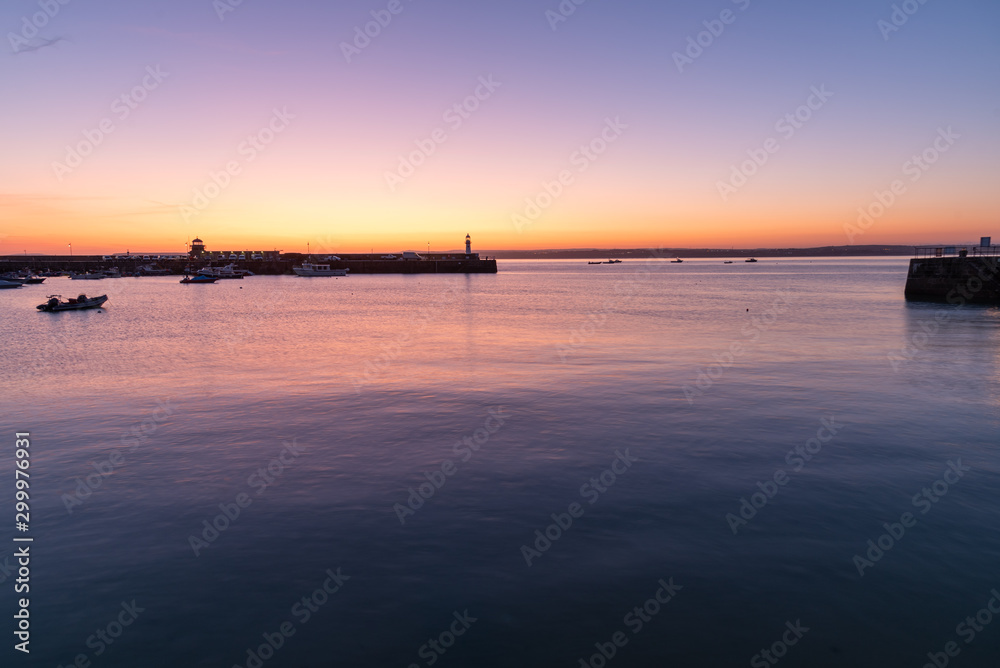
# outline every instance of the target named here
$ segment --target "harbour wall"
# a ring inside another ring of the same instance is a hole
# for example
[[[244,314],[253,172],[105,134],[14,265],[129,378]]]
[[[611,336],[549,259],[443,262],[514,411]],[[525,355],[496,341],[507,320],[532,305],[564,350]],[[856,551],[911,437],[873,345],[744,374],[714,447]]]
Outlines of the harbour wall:
[[[18,255],[0,257],[0,273],[28,269],[33,272],[52,271],[63,271],[84,273],[117,267],[122,273],[133,273],[145,264],[168,270],[173,274],[182,274],[188,271],[197,271],[209,263],[205,260],[144,260],[136,258],[119,258],[105,260],[98,256],[47,256]],[[421,260],[383,259],[377,256],[355,256],[337,261],[326,261],[314,257],[313,263],[329,264],[334,269],[350,269],[350,274],[448,274],[497,273],[496,259],[458,256],[436,258],[432,256]],[[294,256],[277,260],[248,260],[232,261],[237,268],[249,270],[258,275],[273,275],[294,274],[292,267],[301,265],[303,261],[310,261],[304,256]],[[228,262],[214,261],[214,266],[220,266]]]
[[[946,301],[950,303],[1000,303],[1000,257],[993,256],[967,257],[928,257],[911,259],[905,287],[906,299],[921,300]]]

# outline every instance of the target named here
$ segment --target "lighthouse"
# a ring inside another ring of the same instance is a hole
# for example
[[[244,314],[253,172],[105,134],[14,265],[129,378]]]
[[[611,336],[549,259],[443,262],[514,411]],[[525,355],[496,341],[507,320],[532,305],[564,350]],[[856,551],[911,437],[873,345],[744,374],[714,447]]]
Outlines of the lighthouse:
[[[465,252],[467,256],[471,255],[471,238],[469,234],[467,234],[465,242],[466,249]]]
[[[204,253],[205,249],[204,242],[200,238],[196,238],[192,240],[190,248],[190,253],[191,257],[199,257]]]

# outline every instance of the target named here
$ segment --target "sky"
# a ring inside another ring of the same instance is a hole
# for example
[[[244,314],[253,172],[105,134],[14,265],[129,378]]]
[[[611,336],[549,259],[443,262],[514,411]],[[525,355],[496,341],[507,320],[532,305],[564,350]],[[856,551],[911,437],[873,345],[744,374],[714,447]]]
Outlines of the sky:
[[[1000,5],[993,0],[844,0],[822,3],[793,0],[512,0],[474,3],[455,0],[213,0],[5,0],[0,10],[0,254],[32,253],[181,252],[196,235],[210,248],[345,252],[459,249],[471,233],[474,250],[615,247],[754,247],[965,242],[1000,233],[997,219],[1000,165]]]

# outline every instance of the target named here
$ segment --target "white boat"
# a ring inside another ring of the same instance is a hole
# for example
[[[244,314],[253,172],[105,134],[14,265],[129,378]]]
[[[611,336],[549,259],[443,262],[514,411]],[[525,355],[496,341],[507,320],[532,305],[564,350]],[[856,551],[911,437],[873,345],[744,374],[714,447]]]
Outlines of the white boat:
[[[5,280],[0,280],[0,289],[8,289],[19,288],[24,285],[20,282],[11,281]]]
[[[152,265],[143,265],[136,270],[136,275],[149,275],[153,276],[160,275],[167,275],[171,272],[167,269],[156,268]]]
[[[86,273],[82,274],[75,274],[71,275],[71,280],[100,280],[105,278],[105,275],[102,273]]]
[[[293,267],[293,271],[299,276],[310,277],[330,276],[339,277],[344,277],[348,275],[350,269],[331,269],[329,264],[321,264],[303,263],[301,267]]]
[[[222,267],[206,267],[198,271],[198,275],[213,277],[219,279],[241,279],[248,275],[254,275],[248,270],[236,268],[234,264],[230,263]]]

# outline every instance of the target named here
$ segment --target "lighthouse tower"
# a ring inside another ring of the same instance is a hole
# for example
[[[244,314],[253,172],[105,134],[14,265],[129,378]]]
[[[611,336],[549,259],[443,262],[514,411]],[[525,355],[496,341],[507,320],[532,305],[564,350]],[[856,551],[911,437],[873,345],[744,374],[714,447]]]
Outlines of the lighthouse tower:
[[[193,257],[199,257],[203,254],[205,250],[205,246],[203,241],[199,237],[192,240],[190,248],[190,255]]]
[[[465,242],[466,248],[465,252],[467,256],[472,254],[471,253],[471,238],[469,234],[467,234]]]

